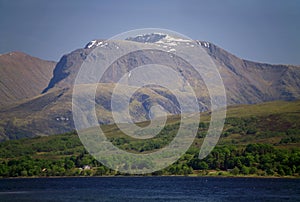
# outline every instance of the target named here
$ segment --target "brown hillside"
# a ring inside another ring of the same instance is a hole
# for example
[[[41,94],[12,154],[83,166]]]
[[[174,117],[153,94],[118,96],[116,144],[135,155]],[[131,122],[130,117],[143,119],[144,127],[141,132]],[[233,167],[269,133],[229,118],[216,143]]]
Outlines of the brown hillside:
[[[26,54],[21,52],[12,52],[6,54],[0,55],[0,95],[1,93],[0,106],[1,108],[7,105],[17,101],[33,97],[41,93],[42,91],[47,85],[52,76],[54,68],[57,63],[50,61],[46,61]]]

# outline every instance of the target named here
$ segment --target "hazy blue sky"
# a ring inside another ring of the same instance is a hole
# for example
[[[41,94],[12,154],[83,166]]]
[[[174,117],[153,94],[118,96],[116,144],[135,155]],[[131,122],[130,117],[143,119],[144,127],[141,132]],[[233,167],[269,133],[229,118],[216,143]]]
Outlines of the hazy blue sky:
[[[97,38],[108,38],[125,31],[141,28],[161,28],[170,29],[196,39],[209,41],[223,48],[240,57],[251,60],[272,63],[300,64],[300,0],[216,0],[169,0],[153,0],[149,1],[135,0],[131,1],[121,0],[94,1],[74,0],[0,0],[0,53],[18,50],[45,59],[58,61],[62,55],[83,46],[91,40]]]

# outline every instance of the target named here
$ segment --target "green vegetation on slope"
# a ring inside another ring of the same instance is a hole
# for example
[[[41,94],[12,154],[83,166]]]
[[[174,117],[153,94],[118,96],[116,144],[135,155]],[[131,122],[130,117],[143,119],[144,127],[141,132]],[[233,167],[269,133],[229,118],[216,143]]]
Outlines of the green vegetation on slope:
[[[202,115],[196,139],[188,151],[174,164],[163,170],[153,173],[153,175],[186,175],[190,174],[205,175],[245,175],[264,176],[268,175],[273,176],[300,176],[300,126],[299,122],[300,118],[300,101],[294,102],[276,102],[257,105],[239,106],[229,108],[227,117],[224,129],[217,147],[203,160],[198,159],[199,149],[204,138],[209,125],[207,121],[209,120],[208,113]],[[97,161],[86,152],[75,132],[67,133],[67,134],[9,141],[0,143],[0,176],[7,177],[30,176],[70,176],[115,175],[120,173],[109,169]],[[146,153],[163,147],[169,143],[175,135],[179,126],[179,117],[173,116],[168,119],[168,123],[164,129],[154,138],[147,140],[134,139],[125,135],[114,125],[107,125],[102,127],[106,134],[113,144],[120,148],[134,153],[139,152]]]

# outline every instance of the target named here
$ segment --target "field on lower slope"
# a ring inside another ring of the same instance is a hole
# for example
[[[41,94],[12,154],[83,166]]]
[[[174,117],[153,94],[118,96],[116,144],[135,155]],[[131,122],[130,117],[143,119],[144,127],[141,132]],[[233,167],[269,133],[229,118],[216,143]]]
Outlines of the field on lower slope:
[[[300,101],[287,102],[279,101],[274,102],[252,105],[233,106],[228,108],[226,121],[221,137],[217,146],[211,154],[201,161],[197,157],[203,140],[209,125],[209,113],[205,113],[201,114],[201,120],[196,139],[188,151],[177,162],[165,169],[153,174],[172,175],[194,174],[203,175],[208,174],[210,170],[216,170],[219,175],[229,174],[232,175],[272,175],[281,176],[290,175],[299,176],[300,170]],[[0,176],[8,177],[27,176],[63,176],[86,175],[113,175],[120,174],[107,168],[97,161],[87,153],[75,132],[66,133],[66,134],[8,141],[0,143]],[[169,143],[176,134],[179,126],[180,116],[172,116],[163,130],[154,138],[147,140],[134,139],[125,135],[118,129],[116,125],[106,125],[102,126],[106,136],[110,139],[112,143],[122,149],[135,153],[141,153],[150,152],[163,147]],[[81,169],[87,164],[92,168],[86,169]],[[139,125],[145,125],[149,123],[145,122]]]

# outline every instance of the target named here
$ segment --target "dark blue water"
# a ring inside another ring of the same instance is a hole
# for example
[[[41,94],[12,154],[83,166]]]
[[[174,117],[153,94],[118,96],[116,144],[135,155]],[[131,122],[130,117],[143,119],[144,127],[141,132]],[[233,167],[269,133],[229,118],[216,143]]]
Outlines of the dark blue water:
[[[96,201],[181,201],[185,202],[190,201],[300,201],[300,179],[269,179],[247,178],[216,178],[194,177],[103,177],[101,178],[47,178],[25,179],[0,179],[0,201]]]

